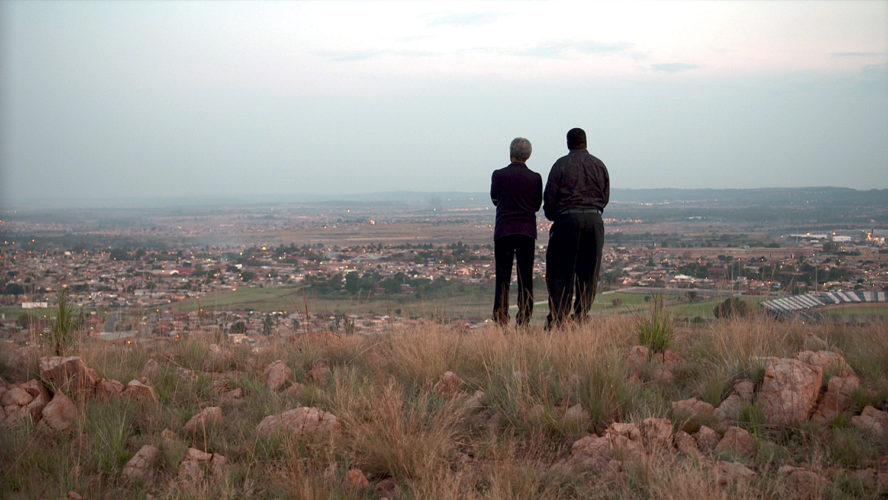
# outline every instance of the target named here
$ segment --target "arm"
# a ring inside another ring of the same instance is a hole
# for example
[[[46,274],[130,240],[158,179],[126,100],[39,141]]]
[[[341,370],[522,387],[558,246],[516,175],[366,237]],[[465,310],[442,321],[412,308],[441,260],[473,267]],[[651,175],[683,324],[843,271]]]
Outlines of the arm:
[[[491,199],[494,205],[497,206],[500,198],[499,193],[499,187],[498,185],[496,171],[492,175],[491,182],[491,186],[490,193]]]
[[[604,187],[603,191],[604,195],[604,204],[603,208],[609,203],[610,189],[609,174],[607,168],[603,166],[604,178]]]
[[[555,164],[550,171],[545,188],[544,195],[544,214],[547,219],[553,221],[558,214],[558,202],[557,198],[560,180],[560,169]]]
[[[543,187],[541,175],[537,174],[537,185],[535,191],[535,197],[533,202],[534,212],[538,212],[542,205]]]

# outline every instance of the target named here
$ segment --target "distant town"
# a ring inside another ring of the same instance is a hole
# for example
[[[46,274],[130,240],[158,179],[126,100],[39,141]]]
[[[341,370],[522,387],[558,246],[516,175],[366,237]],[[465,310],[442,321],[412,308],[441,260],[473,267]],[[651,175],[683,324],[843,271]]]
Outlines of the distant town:
[[[116,215],[93,211],[76,218],[69,213],[6,214],[0,224],[0,335],[14,339],[44,327],[61,290],[81,316],[83,331],[110,339],[149,336],[173,336],[199,332],[215,335],[294,335],[321,328],[347,333],[380,331],[395,322],[423,320],[409,305],[424,304],[444,319],[470,327],[486,320],[493,288],[492,210],[472,196],[463,201],[437,200],[433,207],[328,204],[296,207],[245,207],[172,213],[118,211]],[[714,297],[737,296],[771,298],[817,291],[888,291],[888,250],[884,225],[852,228],[839,219],[832,227],[821,221],[795,228],[776,223],[757,228],[707,216],[686,216],[688,203],[681,204],[682,212],[663,218],[663,204],[649,209],[659,220],[646,220],[642,202],[609,211],[601,282],[602,292],[649,295],[664,294],[692,302]],[[541,216],[534,276],[536,296],[545,314],[545,252],[548,224]],[[453,297],[466,299],[472,306],[445,310]],[[614,307],[623,300],[600,295],[598,301]]]

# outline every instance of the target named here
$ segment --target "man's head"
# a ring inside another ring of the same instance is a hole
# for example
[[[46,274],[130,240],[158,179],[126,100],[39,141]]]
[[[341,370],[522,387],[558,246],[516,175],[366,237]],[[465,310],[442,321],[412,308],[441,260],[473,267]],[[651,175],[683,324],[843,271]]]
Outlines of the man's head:
[[[586,149],[587,146],[586,141],[586,134],[582,129],[578,128],[573,128],[567,132],[567,143],[568,149],[572,150],[581,149]]]
[[[530,157],[532,149],[530,141],[522,137],[514,138],[510,145],[510,157],[513,161],[524,162]]]

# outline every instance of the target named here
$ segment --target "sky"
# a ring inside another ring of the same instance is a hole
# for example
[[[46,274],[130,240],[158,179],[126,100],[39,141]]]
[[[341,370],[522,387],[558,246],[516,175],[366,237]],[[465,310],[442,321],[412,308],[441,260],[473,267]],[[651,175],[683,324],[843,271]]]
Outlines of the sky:
[[[534,148],[527,165],[545,177],[557,157],[566,154],[565,132],[574,126],[586,129],[589,151],[607,164],[613,188],[738,188],[824,186],[888,189],[888,2],[319,2],[29,2],[0,1],[0,208],[24,203],[165,197],[208,197],[329,195],[395,191],[488,191],[492,171],[509,163],[508,145],[515,136],[528,137]]]

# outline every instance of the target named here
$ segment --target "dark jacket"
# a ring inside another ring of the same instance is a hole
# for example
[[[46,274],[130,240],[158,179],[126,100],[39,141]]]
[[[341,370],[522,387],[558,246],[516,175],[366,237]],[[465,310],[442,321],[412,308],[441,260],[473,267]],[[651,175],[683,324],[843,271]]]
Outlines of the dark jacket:
[[[607,169],[602,161],[588,153],[587,149],[575,149],[555,162],[550,172],[545,189],[544,200],[545,198],[544,213],[547,219],[554,221],[560,214],[569,209],[595,209],[602,211],[609,201],[609,175]]]
[[[491,198],[496,208],[494,239],[510,235],[519,234],[536,238],[536,212],[540,209],[542,202],[542,179],[539,173],[531,171],[524,163],[514,162],[506,167],[493,172],[491,183]]]

